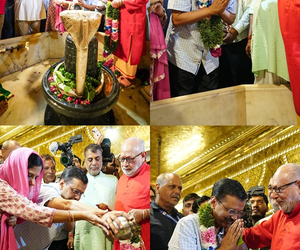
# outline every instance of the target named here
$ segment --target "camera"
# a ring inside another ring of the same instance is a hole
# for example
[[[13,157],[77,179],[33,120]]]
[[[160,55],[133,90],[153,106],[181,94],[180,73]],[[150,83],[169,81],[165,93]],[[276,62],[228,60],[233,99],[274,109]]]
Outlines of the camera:
[[[252,219],[252,207],[250,202],[249,201],[252,196],[264,196],[265,194],[265,187],[263,186],[253,186],[255,187],[250,187],[248,191],[247,192],[247,200],[246,204],[244,208],[244,210],[246,213],[243,217],[244,222],[244,226],[247,228],[249,228],[253,226]]]
[[[110,150],[111,146],[111,142],[109,138],[104,138],[101,144],[103,160],[103,163],[109,162],[113,162],[112,161],[114,157],[114,155]]]
[[[50,151],[54,154],[56,154],[57,149],[58,150],[62,151],[60,161],[63,166],[64,164],[64,167],[72,166],[73,165],[74,167],[73,159],[74,161],[74,156],[73,152],[72,147],[74,143],[78,143],[83,141],[82,135],[76,135],[71,137],[70,137],[69,141],[65,143],[63,143],[53,142],[50,146]]]

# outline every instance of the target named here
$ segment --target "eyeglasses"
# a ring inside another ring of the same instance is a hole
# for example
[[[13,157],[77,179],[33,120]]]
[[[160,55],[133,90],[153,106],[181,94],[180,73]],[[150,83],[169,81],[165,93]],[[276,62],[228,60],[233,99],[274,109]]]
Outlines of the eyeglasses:
[[[297,182],[298,180],[295,181],[291,182],[287,184],[277,187],[275,185],[274,189],[270,184],[268,187],[269,192],[272,193],[274,191],[278,194],[282,193],[283,190],[281,189],[284,188]]]
[[[126,157],[121,157],[121,155],[118,156],[118,160],[122,163],[126,160],[126,161],[128,164],[133,163],[133,162],[137,157],[143,153],[142,151],[141,153],[140,153],[137,155],[133,157],[128,157],[124,158]]]
[[[238,211],[235,209],[231,209],[227,208],[217,197],[217,199],[223,206],[227,211],[228,214],[232,216],[235,215],[239,216],[239,218],[243,217],[246,213],[245,211]]]
[[[66,186],[67,184],[71,189],[72,193],[73,191],[74,196],[79,196],[79,199],[81,196],[85,197],[84,194],[84,192],[80,192],[79,190],[75,189],[74,189],[70,186],[68,182],[66,182]]]

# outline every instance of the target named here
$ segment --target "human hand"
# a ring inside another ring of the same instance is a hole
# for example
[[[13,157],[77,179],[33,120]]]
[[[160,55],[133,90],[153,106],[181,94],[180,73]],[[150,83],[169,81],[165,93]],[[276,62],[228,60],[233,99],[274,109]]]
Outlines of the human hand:
[[[224,12],[229,2],[229,0],[214,0],[211,5],[212,6],[208,7],[212,13],[212,15],[220,14]]]
[[[108,224],[110,228],[113,232],[118,233],[118,229],[114,224],[113,222],[115,222],[120,229],[123,229],[124,227],[121,222],[117,217],[123,216],[124,217],[129,221],[135,219],[124,211],[112,211],[107,213],[101,218]]]
[[[133,209],[128,212],[134,217],[134,218],[136,222],[136,223],[140,223],[142,220],[146,218],[147,214],[147,213],[145,210],[143,214],[143,209]]]
[[[237,244],[239,237],[241,237],[243,233],[244,228],[244,224],[242,219],[237,219],[229,228],[224,238],[223,237],[222,243],[220,249],[232,250],[234,250],[238,249],[238,245]]]
[[[69,237],[68,235],[68,239],[67,246],[69,250],[72,249],[74,249],[74,237],[70,235]]]
[[[116,9],[121,7],[124,6],[124,0],[113,0],[111,4],[113,8],[115,8]]]
[[[104,203],[99,203],[101,204],[96,204],[96,205],[99,209],[104,210],[113,211]]]
[[[238,34],[238,33],[235,29],[231,27],[226,35],[223,39],[223,42],[227,44],[229,44],[233,43],[233,42],[236,38]]]
[[[14,227],[16,225],[17,221],[17,217],[14,215],[9,216],[6,220],[6,222],[8,226],[13,226]]]
[[[251,39],[248,39],[248,40],[245,50],[247,55],[251,60]]]
[[[65,9],[68,9],[69,8],[70,2],[66,1],[61,1],[57,3],[57,4]]]
[[[100,216],[103,217],[103,211],[103,210],[98,209],[94,211],[86,211],[85,213],[86,217],[85,219],[92,224],[99,227],[108,235],[110,234],[109,230],[110,226],[109,225],[104,219],[100,218]],[[102,211],[102,212],[99,213],[97,210]],[[106,213],[105,210],[104,212]]]

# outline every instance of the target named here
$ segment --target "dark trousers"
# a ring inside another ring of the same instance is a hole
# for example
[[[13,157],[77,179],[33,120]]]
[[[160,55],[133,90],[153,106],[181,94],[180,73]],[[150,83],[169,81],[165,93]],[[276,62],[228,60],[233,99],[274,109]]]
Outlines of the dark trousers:
[[[14,28],[15,24],[14,11],[14,0],[7,0],[5,6],[5,17],[3,26],[1,39],[6,39],[14,37]]]
[[[251,59],[247,56],[245,52],[245,48],[247,44],[247,38],[246,38],[239,42],[230,44],[222,45],[222,54],[219,59],[219,83],[218,88],[222,88],[239,85],[244,84],[253,84],[254,80],[254,76],[252,72],[252,66]]]
[[[67,244],[68,240],[68,238],[66,239],[61,240],[53,241],[48,249],[49,250],[68,250]]]
[[[216,89],[218,85],[218,68],[213,71],[209,74],[206,74],[205,70],[202,64],[201,65],[197,75],[193,74],[181,69],[169,62],[169,73],[170,81],[171,97],[175,97],[180,96],[187,95],[195,93],[203,92]]]

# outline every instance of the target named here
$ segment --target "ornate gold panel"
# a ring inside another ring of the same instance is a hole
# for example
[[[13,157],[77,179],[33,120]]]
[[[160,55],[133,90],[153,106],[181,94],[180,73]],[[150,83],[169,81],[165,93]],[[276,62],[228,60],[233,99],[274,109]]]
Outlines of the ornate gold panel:
[[[33,148],[37,153],[42,154],[47,153],[51,154],[48,147],[54,142],[58,142],[63,143],[67,142],[70,138],[72,136],[80,134],[83,136],[83,142],[75,143],[72,148],[74,154],[78,156],[82,159],[84,158],[83,153],[85,147],[89,144],[94,142],[93,135],[91,131],[95,126],[0,126],[0,144],[9,139],[15,140],[19,142],[21,146]],[[150,151],[150,126],[97,126],[100,131],[106,137],[110,138],[112,146],[110,151],[117,155],[120,153],[121,146],[125,139],[134,136],[143,139],[145,143],[146,150]],[[60,150],[55,157],[57,169],[58,172],[63,170],[64,168],[60,161]]]

